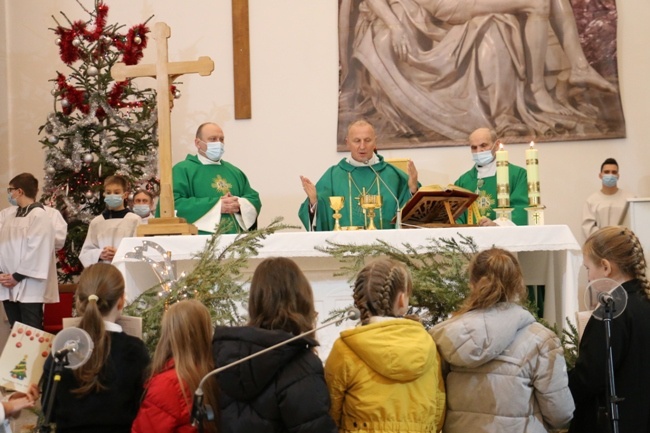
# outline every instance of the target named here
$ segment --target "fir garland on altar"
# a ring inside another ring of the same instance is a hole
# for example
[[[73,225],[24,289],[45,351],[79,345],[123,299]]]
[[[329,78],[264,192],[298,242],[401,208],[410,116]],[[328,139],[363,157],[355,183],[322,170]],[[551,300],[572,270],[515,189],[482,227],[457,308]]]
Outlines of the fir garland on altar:
[[[188,274],[181,277],[167,288],[162,285],[155,286],[143,293],[124,310],[125,314],[143,318],[143,339],[149,348],[153,352],[159,338],[160,328],[163,313],[169,305],[183,299],[198,299],[209,308],[214,324],[234,326],[243,324],[242,312],[245,308],[248,295],[243,287],[248,282],[242,279],[242,270],[246,268],[249,260],[257,255],[261,245],[261,241],[279,230],[288,229],[296,229],[297,227],[282,224],[282,218],[276,218],[267,227],[237,235],[234,241],[227,245],[220,244],[221,236],[228,231],[232,223],[229,219],[218,225],[217,230],[208,240],[203,250],[193,256],[198,265]]]
[[[331,255],[339,260],[342,264],[340,275],[348,275],[351,282],[368,261],[375,257],[384,256],[404,263],[411,271],[413,282],[413,293],[410,300],[411,307],[409,314],[417,315],[427,328],[449,318],[454,311],[458,310],[469,291],[469,283],[468,266],[471,259],[478,251],[477,245],[472,238],[459,234],[460,239],[431,238],[427,247],[417,249],[406,242],[399,248],[380,240],[368,245],[344,244],[329,242],[327,247],[317,249]],[[523,306],[542,324],[558,335],[564,349],[565,358],[569,369],[573,367],[577,358],[578,334],[574,325],[567,319],[567,327],[561,331],[556,325],[552,326],[537,315],[537,307],[531,299]],[[350,308],[333,310],[325,321],[343,317]]]
[[[460,235],[460,240],[440,238],[432,238],[424,248],[416,248],[406,242],[399,248],[380,240],[368,245],[342,244],[327,242],[328,246],[318,249],[335,257],[342,263],[342,272],[338,275],[349,275],[351,281],[370,258],[384,256],[404,263],[411,271],[413,282],[413,293],[410,300],[411,306],[410,314],[418,314],[427,328],[447,318],[453,311],[457,310],[469,291],[469,282],[467,267],[472,257],[477,251],[477,246],[472,238]],[[331,318],[335,318],[345,313],[347,309],[333,311]]]
[[[68,223],[68,235],[65,246],[58,254],[58,270],[60,282],[69,282],[83,270],[77,256],[85,238],[89,221],[104,210],[102,188],[105,177],[116,174],[126,177],[133,187],[156,191],[158,187],[157,170],[156,91],[148,88],[140,90],[129,80],[117,82],[111,78],[110,70],[115,63],[123,62],[131,66],[139,62],[147,45],[149,29],[145,23],[137,24],[125,31],[124,26],[117,24],[107,24],[108,6],[100,0],[95,0],[93,10],[89,10],[76,1],[89,16],[87,20],[72,21],[61,11],[67,26],[61,24],[53,17],[57,26],[51,29],[55,34],[61,60],[69,69],[67,75],[58,71],[52,80],[53,110],[39,130],[46,157],[42,202],[59,209]]]

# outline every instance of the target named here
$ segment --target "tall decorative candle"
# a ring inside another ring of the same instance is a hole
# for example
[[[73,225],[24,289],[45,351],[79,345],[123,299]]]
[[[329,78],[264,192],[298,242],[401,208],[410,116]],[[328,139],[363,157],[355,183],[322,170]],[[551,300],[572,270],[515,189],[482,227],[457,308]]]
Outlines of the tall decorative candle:
[[[497,166],[496,171],[497,195],[497,204],[499,208],[506,208],[510,207],[509,172],[508,152],[504,150],[503,144],[499,143],[499,149],[496,153],[496,162]]]
[[[525,152],[527,174],[528,190],[529,206],[538,206],[541,204],[538,165],[538,150],[534,146],[534,142],[531,142],[529,148]]]

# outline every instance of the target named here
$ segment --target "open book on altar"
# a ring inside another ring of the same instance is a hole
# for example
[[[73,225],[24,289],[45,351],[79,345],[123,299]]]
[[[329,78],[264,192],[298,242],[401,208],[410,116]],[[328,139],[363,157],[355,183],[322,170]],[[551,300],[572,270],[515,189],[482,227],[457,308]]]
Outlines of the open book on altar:
[[[402,226],[407,227],[413,226],[420,227],[444,227],[456,225],[455,221],[466,210],[473,211],[470,207],[478,197],[478,195],[466,189],[453,185],[448,185],[446,188],[438,185],[431,185],[420,188],[406,204],[402,210]],[[477,222],[479,218],[474,218]],[[392,222],[395,223],[395,217]]]

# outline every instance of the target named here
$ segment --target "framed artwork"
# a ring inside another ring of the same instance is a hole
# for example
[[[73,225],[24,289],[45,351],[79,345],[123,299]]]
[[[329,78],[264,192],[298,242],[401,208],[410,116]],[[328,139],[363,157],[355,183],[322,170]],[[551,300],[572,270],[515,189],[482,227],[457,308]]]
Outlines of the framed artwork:
[[[504,142],[563,141],[625,137],[625,124],[619,93],[616,53],[616,6],[613,0],[594,2],[583,0],[545,0],[523,5],[507,0],[496,0],[489,5],[467,0],[339,0],[340,92],[339,96],[338,151],[346,150],[344,140],[349,122],[362,118],[373,124],[380,138],[379,148],[406,148],[463,145],[472,131],[481,127],[491,127]]]

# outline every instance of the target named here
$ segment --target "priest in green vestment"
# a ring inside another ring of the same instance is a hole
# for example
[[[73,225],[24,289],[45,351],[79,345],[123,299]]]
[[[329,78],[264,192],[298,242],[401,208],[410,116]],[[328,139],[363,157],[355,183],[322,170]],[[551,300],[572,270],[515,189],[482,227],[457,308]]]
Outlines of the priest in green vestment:
[[[230,220],[229,233],[239,233],[256,228],[257,218],[261,208],[261,203],[258,192],[252,188],[246,176],[239,168],[222,159],[224,151],[224,133],[216,123],[204,123],[197,130],[195,141],[198,155],[187,155],[186,159],[176,164],[172,169],[174,200],[177,215],[196,225],[202,235],[212,233],[223,218]]]
[[[475,163],[474,167],[460,176],[461,177],[453,184],[474,192],[479,195],[476,201],[480,213],[482,217],[478,224],[483,226],[494,225],[503,225],[503,221],[497,220],[494,210],[497,206],[496,165],[496,154],[498,143],[495,132],[487,128],[479,128],[469,135],[469,139],[472,156]],[[528,196],[527,173],[525,169],[510,163],[508,164],[509,172],[510,204],[512,210],[512,224],[517,225],[527,225],[528,218],[525,208],[529,205]],[[460,224],[467,224],[467,212],[464,212],[456,221]]]
[[[385,162],[382,156],[376,154],[376,136],[373,126],[364,120],[353,122],[349,127],[346,142],[351,155],[341,160],[337,165],[330,167],[315,185],[308,178],[301,176],[302,185],[308,197],[302,204],[298,215],[307,231],[328,231],[334,228],[333,210],[330,206],[329,198],[333,196],[344,196],[344,208],[338,212],[342,215],[340,221],[341,226],[367,227],[370,223],[367,212],[359,205],[359,198],[364,194],[382,196],[382,207],[375,210],[374,225],[379,229],[387,229],[394,228],[393,219],[396,215],[397,209],[401,209],[418,189],[417,171],[412,161],[408,162],[408,174],[390,164]]]

